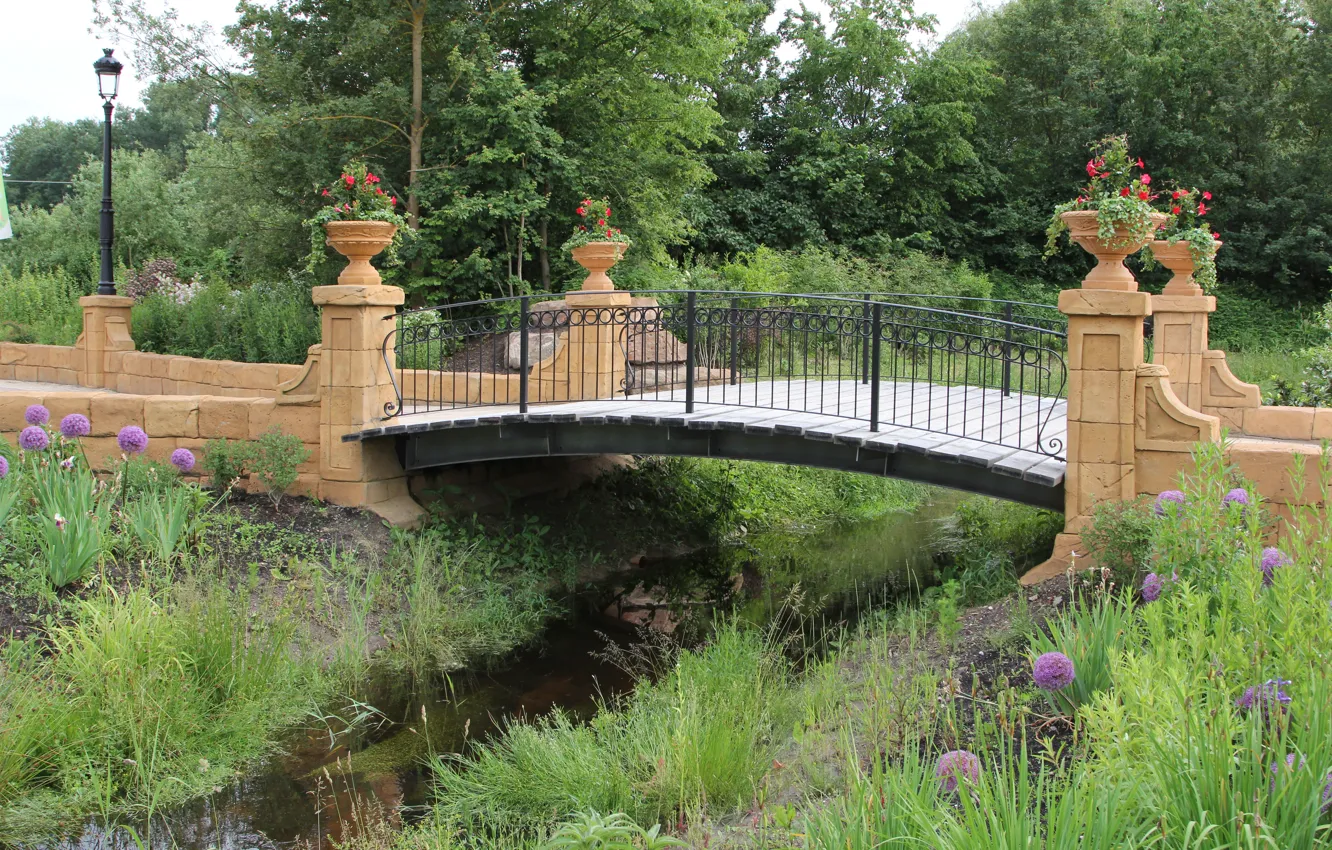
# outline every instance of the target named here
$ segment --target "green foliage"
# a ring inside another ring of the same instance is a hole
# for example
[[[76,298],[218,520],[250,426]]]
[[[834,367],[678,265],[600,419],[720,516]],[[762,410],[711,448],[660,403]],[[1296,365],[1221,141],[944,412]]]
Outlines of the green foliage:
[[[942,522],[934,546],[945,562],[941,571],[943,579],[957,581],[960,599],[968,606],[982,604],[1003,596],[1015,589],[1018,576],[1048,556],[1055,537],[1063,528],[1063,515],[1015,503],[976,496],[961,501],[954,512]]]
[[[1153,500],[1149,497],[1141,497],[1135,500],[1099,502],[1093,509],[1091,521],[1083,533],[1083,540],[1097,565],[1110,571],[1114,585],[1123,588],[1132,588],[1137,586],[1142,575],[1150,571],[1152,537],[1155,530]]]
[[[228,492],[232,487],[245,473],[249,465],[252,450],[251,444],[245,441],[232,441],[225,438],[213,438],[206,443],[201,465],[210,475],[211,486],[221,492]]]
[[[464,756],[450,757],[433,765],[437,789],[436,808],[444,812],[469,813],[495,825],[538,826],[586,809],[627,812],[641,823],[691,812],[706,804],[730,808],[751,798],[777,751],[776,733],[791,726],[796,705],[788,682],[789,666],[761,634],[725,625],[704,649],[680,652],[673,667],[655,681],[645,681],[621,703],[606,705],[588,726],[578,725],[560,711],[529,724],[511,722],[500,735]]]
[[[75,284],[62,269],[40,273],[24,269],[16,273],[0,265],[0,339],[21,343],[73,345],[82,327],[82,312],[77,303],[79,297],[86,293],[83,288]]]
[[[684,842],[660,834],[660,824],[654,825],[646,830],[622,814],[602,815],[594,811],[586,811],[578,814],[560,826],[546,843],[542,845],[542,850],[640,850],[656,850],[660,848],[688,846]]]
[[[203,519],[200,503],[200,493],[192,486],[176,486],[148,492],[137,499],[125,504],[123,511],[129,529],[145,552],[160,563],[170,564],[181,558],[199,541],[203,528]]]
[[[580,202],[576,210],[579,220],[572,234],[560,248],[566,251],[594,242],[612,242],[627,247],[632,244],[631,240],[623,235],[620,229],[611,225],[612,210],[608,199],[602,198],[597,200],[585,199]]]
[[[264,487],[266,493],[275,506],[280,503],[287,490],[297,481],[298,467],[309,459],[310,453],[299,437],[283,433],[280,427],[273,426],[251,445],[247,460],[249,468]]]
[[[1121,651],[1133,641],[1134,609],[1126,594],[1118,598],[1104,597],[1073,607],[1047,623],[1048,635],[1038,630],[1032,637],[1030,650],[1032,658],[1048,652],[1060,652],[1073,661],[1076,677],[1068,687],[1050,694],[1057,711],[1075,714],[1080,707],[1090,704],[1096,695],[1110,690],[1113,682],[1112,669]]]
[[[304,363],[310,346],[319,342],[320,330],[318,315],[311,301],[309,289],[291,280],[274,284],[258,283],[238,290],[221,283],[191,284],[175,292],[154,292],[135,304],[132,317],[136,345],[141,351],[247,362]]]

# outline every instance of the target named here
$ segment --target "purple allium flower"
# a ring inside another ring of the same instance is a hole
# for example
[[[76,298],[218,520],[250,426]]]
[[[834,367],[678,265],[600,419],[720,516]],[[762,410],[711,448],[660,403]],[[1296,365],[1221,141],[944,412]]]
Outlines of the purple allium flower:
[[[1038,657],[1034,663],[1033,675],[1036,685],[1044,690],[1051,691],[1061,690],[1071,684],[1076,678],[1073,662],[1064,654],[1057,652],[1047,652]]]
[[[1266,547],[1262,551],[1259,567],[1263,574],[1263,586],[1269,586],[1273,584],[1275,570],[1282,567],[1288,566],[1293,563],[1292,559],[1279,549],[1275,547]]]
[[[129,425],[122,428],[119,432],[117,438],[118,445],[122,451],[131,454],[140,454],[146,449],[149,439],[145,431],[140,427],[133,425]]]
[[[1290,684],[1290,680],[1271,679],[1259,686],[1250,686],[1235,702],[1236,706],[1246,711],[1256,710],[1266,716],[1271,708],[1275,708],[1279,714],[1285,711],[1285,706],[1291,702],[1291,698],[1283,689],[1283,685]]]
[[[196,461],[195,457],[191,451],[185,448],[178,448],[172,452],[169,459],[171,464],[175,466],[181,473],[186,473],[190,471],[194,468]]]
[[[9,464],[7,458],[0,456],[0,479],[7,477],[9,470]]]
[[[1141,590],[1141,596],[1144,601],[1149,603],[1157,600],[1162,592],[1163,586],[1162,579],[1154,573],[1148,573],[1143,580]]]
[[[45,425],[50,420],[50,412],[46,407],[40,404],[35,404],[27,407],[24,416],[25,421],[30,425],[36,426]]]
[[[59,428],[63,436],[72,439],[87,436],[91,429],[89,418],[79,413],[71,413],[62,418]]]
[[[43,451],[49,446],[49,438],[44,429],[36,425],[32,425],[23,429],[20,433],[18,441],[20,448],[29,451]]]
[[[1250,502],[1248,494],[1246,490],[1242,488],[1233,488],[1224,495],[1222,499],[1222,507],[1226,508],[1233,504],[1244,506],[1248,506]]]
[[[1178,505],[1182,507],[1186,502],[1186,498],[1182,491],[1176,490],[1168,490],[1160,493],[1155,502],[1155,512],[1157,516],[1163,516],[1166,514],[1168,505],[1173,504]]]
[[[980,762],[977,756],[970,751],[962,750],[954,750],[943,754],[938,761],[935,773],[937,779],[942,780],[941,784],[944,792],[952,792],[957,789],[960,779],[964,778],[973,783],[978,782],[980,774]]]

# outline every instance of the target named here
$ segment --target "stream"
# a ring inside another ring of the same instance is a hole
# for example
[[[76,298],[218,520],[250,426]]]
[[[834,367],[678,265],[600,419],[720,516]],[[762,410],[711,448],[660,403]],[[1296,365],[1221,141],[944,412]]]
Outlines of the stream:
[[[717,611],[732,611],[751,622],[768,623],[794,608],[801,626],[815,633],[914,594],[935,582],[931,542],[941,519],[952,513],[960,496],[934,490],[933,499],[915,510],[808,534],[797,529],[754,536],[677,557],[645,558],[632,568],[578,592],[568,620],[551,625],[538,645],[523,651],[497,672],[456,674],[449,687],[427,695],[406,693],[400,683],[383,676],[374,680],[355,704],[334,707],[344,716],[359,711],[370,716],[349,733],[337,734],[319,723],[293,733],[282,752],[252,775],[152,821],[151,847],[190,850],[244,850],[289,846],[302,840],[323,849],[355,828],[358,816],[410,819],[428,803],[427,753],[461,752],[471,741],[485,738],[508,718],[537,716],[558,708],[586,718],[594,711],[599,698],[625,693],[633,679],[602,656],[609,640],[625,646],[638,639],[642,627],[677,633],[685,642],[703,635]],[[94,820],[76,837],[44,848],[139,850],[132,835]],[[134,826],[141,839],[148,838],[147,824]]]

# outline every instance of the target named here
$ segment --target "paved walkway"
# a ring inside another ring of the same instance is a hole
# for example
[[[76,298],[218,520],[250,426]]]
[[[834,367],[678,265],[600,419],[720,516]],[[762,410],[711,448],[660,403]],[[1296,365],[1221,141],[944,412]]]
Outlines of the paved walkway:
[[[109,390],[100,388],[87,388],[76,385],[61,384],[44,382],[12,380],[0,380],[0,392],[46,393],[51,392],[113,392]]]

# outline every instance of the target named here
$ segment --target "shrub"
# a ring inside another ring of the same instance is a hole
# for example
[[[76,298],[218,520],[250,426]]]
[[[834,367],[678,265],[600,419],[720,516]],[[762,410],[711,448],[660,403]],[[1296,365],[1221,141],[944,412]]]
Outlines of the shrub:
[[[279,427],[275,426],[267,431],[251,446],[248,459],[251,470],[263,485],[268,496],[275,506],[279,504],[285,493],[297,480],[299,466],[307,461],[311,453],[297,436],[284,434]]]
[[[1144,496],[1135,500],[1117,501],[1103,501],[1094,506],[1090,523],[1083,533],[1083,541],[1100,567],[1110,570],[1115,584],[1120,587],[1133,587],[1137,585],[1139,577],[1150,570],[1151,541],[1156,517],[1153,510],[1151,497]]]
[[[23,343],[73,345],[82,327],[82,312],[77,302],[79,297],[87,293],[60,268],[40,273],[26,268],[15,274],[0,264],[0,339]]]
[[[202,466],[209,473],[212,486],[220,491],[229,492],[232,487],[245,473],[251,457],[251,444],[244,441],[235,442],[224,438],[210,439],[206,444]]]

